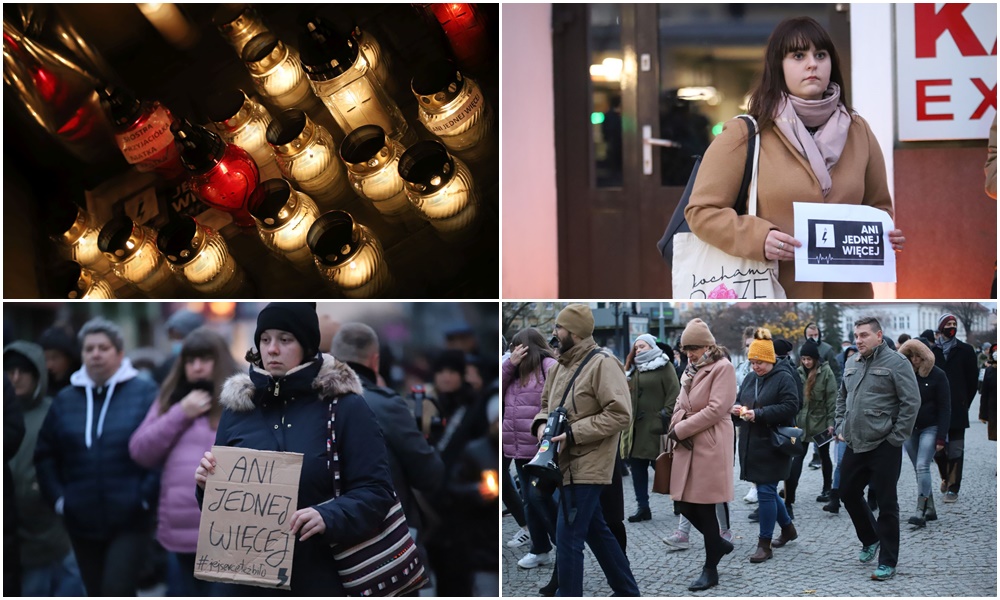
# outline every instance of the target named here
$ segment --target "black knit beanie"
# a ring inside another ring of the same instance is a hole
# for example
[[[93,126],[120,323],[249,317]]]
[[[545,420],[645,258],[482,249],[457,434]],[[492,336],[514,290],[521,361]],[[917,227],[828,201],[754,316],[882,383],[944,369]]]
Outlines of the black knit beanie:
[[[434,374],[446,369],[455,371],[464,375],[467,363],[465,353],[459,350],[447,349],[440,352],[434,361],[433,368]]]
[[[256,330],[254,336],[255,347],[260,349],[260,339],[263,332],[270,329],[286,331],[292,334],[303,348],[305,360],[309,360],[317,354],[320,342],[320,331],[315,302],[272,302],[263,309],[258,316]]]
[[[811,340],[807,340],[801,348],[800,352],[800,356],[804,357],[808,356],[817,361],[819,360],[819,353],[818,346],[815,342]]]
[[[45,350],[55,349],[62,352],[73,361],[79,361],[81,356],[81,352],[75,336],[63,328],[54,326],[47,329],[42,333],[38,340],[38,344]]]

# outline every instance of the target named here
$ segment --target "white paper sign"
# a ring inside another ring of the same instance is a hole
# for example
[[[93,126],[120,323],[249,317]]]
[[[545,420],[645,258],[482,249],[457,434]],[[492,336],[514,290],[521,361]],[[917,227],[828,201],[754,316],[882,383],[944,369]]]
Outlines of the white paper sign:
[[[793,203],[794,215],[794,237],[803,244],[795,250],[796,281],[835,282],[896,282],[896,265],[895,254],[888,239],[888,232],[894,228],[892,220],[886,212],[869,206],[810,203]]]

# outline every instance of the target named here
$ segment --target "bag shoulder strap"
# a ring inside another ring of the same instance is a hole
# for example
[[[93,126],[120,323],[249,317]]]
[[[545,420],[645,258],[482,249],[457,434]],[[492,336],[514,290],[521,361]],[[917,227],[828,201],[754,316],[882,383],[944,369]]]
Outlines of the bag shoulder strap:
[[[585,365],[596,355],[602,352],[601,347],[596,347],[586,356],[577,368],[569,382],[565,390],[561,401],[559,407],[563,407],[570,391],[573,388],[573,384]]]
[[[748,114],[738,116],[738,118],[746,123],[748,131],[747,154],[745,161],[744,172],[735,207],[734,207],[738,215],[743,215],[748,214],[748,204],[751,180],[756,169],[758,150],[758,132],[756,120]],[[755,206],[753,213],[756,213]]]

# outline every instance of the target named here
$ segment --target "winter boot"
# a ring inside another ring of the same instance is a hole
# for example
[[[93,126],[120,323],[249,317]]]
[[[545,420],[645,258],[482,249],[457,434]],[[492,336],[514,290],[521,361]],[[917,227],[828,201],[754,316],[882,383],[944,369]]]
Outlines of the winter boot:
[[[771,540],[767,538],[758,538],[758,544],[755,553],[748,558],[751,563],[761,563],[773,557],[771,546]]]
[[[926,523],[926,515],[928,503],[928,497],[920,496],[917,501],[917,507],[916,514],[908,519],[909,524],[919,527],[925,527]]]
[[[821,508],[825,511],[835,514],[839,513],[840,507],[840,503],[839,490],[836,488],[832,488],[829,493],[830,501]]]
[[[697,591],[706,590],[717,585],[718,585],[718,572],[716,567],[708,567],[704,567],[700,577],[689,585],[688,589],[691,591]]]
[[[790,522],[788,525],[781,526],[781,533],[777,539],[773,540],[772,545],[771,543],[772,548],[779,548],[785,545],[789,542],[797,539],[797,532],[793,523]]]
[[[926,497],[927,503],[926,512],[924,513],[925,521],[935,521],[938,519],[934,502],[933,496]]]

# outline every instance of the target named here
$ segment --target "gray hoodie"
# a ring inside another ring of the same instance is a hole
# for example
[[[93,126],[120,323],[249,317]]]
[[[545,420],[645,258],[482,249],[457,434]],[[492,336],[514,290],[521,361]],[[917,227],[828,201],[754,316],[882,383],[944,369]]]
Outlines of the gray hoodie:
[[[856,453],[866,452],[874,449],[886,440],[895,447],[901,447],[912,432],[921,402],[916,377],[912,367],[905,357],[890,349],[883,341],[867,359],[858,353],[846,361],[844,375],[838,394],[835,416],[835,431],[846,440],[849,448]]]

